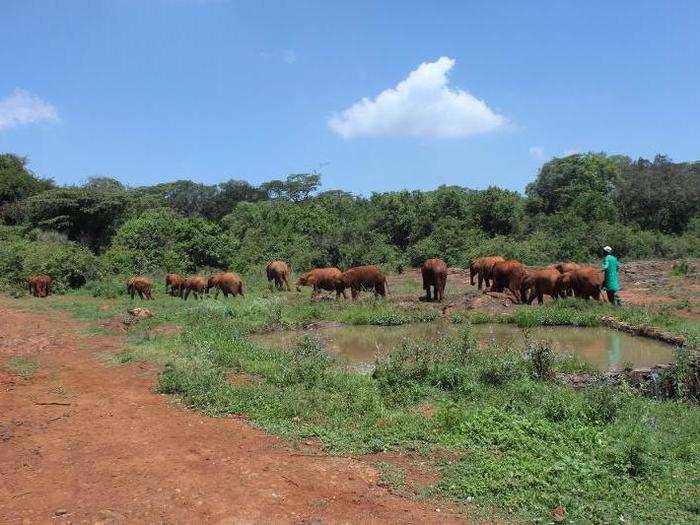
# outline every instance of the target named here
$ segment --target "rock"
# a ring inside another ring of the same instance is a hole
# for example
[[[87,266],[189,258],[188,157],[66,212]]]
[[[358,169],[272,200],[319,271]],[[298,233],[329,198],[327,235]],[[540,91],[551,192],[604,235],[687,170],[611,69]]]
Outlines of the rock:
[[[62,516],[67,514],[69,512],[65,509],[57,509],[54,513],[55,516]]]
[[[557,522],[562,522],[565,520],[566,512],[565,508],[562,506],[558,506],[553,509],[552,510],[552,516],[554,521]]]
[[[128,311],[129,314],[135,317],[140,318],[148,318],[153,317],[153,313],[149,310],[145,308],[137,307],[135,307]]]

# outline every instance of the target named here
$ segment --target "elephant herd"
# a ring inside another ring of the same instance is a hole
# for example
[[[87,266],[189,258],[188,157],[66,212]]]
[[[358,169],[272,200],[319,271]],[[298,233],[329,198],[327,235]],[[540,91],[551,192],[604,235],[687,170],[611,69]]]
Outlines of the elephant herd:
[[[297,281],[297,291],[302,286],[312,286],[312,298],[322,290],[333,291],[347,299],[346,291],[348,287],[354,300],[362,290],[372,290],[377,295],[384,297],[387,292],[386,277],[377,266],[360,266],[351,268],[344,272],[336,268],[318,268],[302,274]],[[239,295],[244,296],[244,284],[240,276],[232,272],[222,272],[206,277],[197,275],[187,277],[174,273],[167,274],[165,280],[166,292],[172,296],[187,300],[191,294],[195,299],[201,298],[210,293],[211,289],[215,289],[215,299],[221,291],[225,297]],[[289,282],[291,271],[288,264],[283,261],[272,261],[266,267],[267,280],[280,290],[291,290]],[[137,294],[142,299],[152,299],[153,281],[147,277],[135,276],[127,280],[127,292],[133,299]]]
[[[531,304],[536,297],[539,303],[543,302],[544,294],[554,299],[574,296],[587,299],[592,298],[599,301],[604,281],[603,273],[599,269],[571,262],[553,264],[543,268],[533,269],[526,268],[523,264],[515,260],[507,260],[500,256],[476,258],[470,266],[470,283],[474,285],[474,277],[477,276],[479,290],[484,285],[492,291],[499,292],[509,291],[519,302]]]
[[[529,269],[517,260],[507,260],[499,256],[475,258],[469,268],[471,286],[477,284],[479,291],[484,287],[496,292],[510,292],[517,301],[530,304],[536,299],[542,304],[545,294],[554,299],[570,296],[599,299],[604,280],[602,272],[596,268],[569,262],[553,264],[540,269]],[[371,290],[377,296],[385,297],[388,291],[386,275],[375,265],[351,267],[344,272],[335,267],[317,268],[299,275],[296,284],[297,291],[301,291],[302,285],[312,287],[312,299],[322,291],[336,292],[336,298],[347,298],[346,290],[350,289],[352,300],[356,299],[362,290]],[[186,277],[176,273],[168,273],[165,279],[166,293],[187,300],[191,294],[195,299],[202,298],[215,288],[215,299],[221,292],[225,296],[244,296],[244,283],[240,276],[232,272],[220,272],[207,277],[196,275]],[[426,301],[443,301],[448,272],[447,264],[441,259],[433,258],[425,261],[420,269]],[[267,280],[280,290],[290,290],[291,269],[287,263],[278,260],[270,262],[266,267]],[[142,299],[152,299],[153,283],[150,278],[143,276],[133,276],[126,283],[126,289],[132,300],[137,294]],[[45,275],[37,275],[27,279],[28,291],[36,297],[47,297],[51,292],[52,277]]]

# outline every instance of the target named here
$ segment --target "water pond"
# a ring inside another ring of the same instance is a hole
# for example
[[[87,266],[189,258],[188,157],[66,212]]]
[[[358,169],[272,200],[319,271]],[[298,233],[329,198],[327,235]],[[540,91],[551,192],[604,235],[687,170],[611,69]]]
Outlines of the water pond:
[[[675,356],[673,346],[651,339],[633,336],[607,328],[558,327],[538,327],[530,330],[531,337],[537,340],[546,340],[554,352],[565,354],[574,354],[601,370],[620,369],[629,362],[635,367],[646,367],[673,361]],[[254,336],[255,340],[271,347],[287,348],[296,342],[304,335],[313,335],[321,340],[327,350],[342,356],[350,365],[366,365],[374,362],[376,356],[386,354],[398,347],[405,341],[435,340],[446,335],[457,335],[463,328],[458,325],[441,322],[387,327],[379,326],[345,326],[321,328],[313,331],[279,332]],[[525,349],[525,340],[522,330],[513,325],[499,324],[473,325],[473,333],[480,345],[496,344],[513,346]]]

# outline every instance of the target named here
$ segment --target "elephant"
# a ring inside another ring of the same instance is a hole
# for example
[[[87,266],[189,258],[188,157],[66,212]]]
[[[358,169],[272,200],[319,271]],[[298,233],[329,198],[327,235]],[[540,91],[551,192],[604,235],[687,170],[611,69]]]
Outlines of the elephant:
[[[571,288],[575,296],[581,298],[587,299],[591,298],[600,301],[600,294],[604,281],[604,277],[603,272],[596,268],[584,266],[567,273],[570,277]]]
[[[269,262],[266,268],[266,272],[268,281],[274,281],[275,287],[280,290],[287,289],[285,290],[290,291],[290,287],[288,279],[291,273],[290,269],[286,262],[280,260]]]
[[[218,285],[220,278],[223,274],[223,272],[219,272],[214,274],[213,274],[207,279],[206,292],[208,294],[209,294],[211,289],[214,288],[218,287]]]
[[[243,282],[240,276],[232,272],[224,272],[224,273],[217,274],[215,288],[216,286],[215,299],[218,297],[220,290],[227,299],[229,294],[235,297],[237,295],[244,296],[244,287]]]
[[[421,272],[423,284],[423,288],[426,294],[426,301],[431,301],[431,285],[433,288],[433,298],[440,303],[444,298],[444,292],[447,278],[448,268],[446,263],[442,259],[432,258],[425,261],[421,268]]]
[[[133,301],[136,294],[138,293],[140,299],[144,300],[144,297],[149,300],[153,300],[152,293],[152,289],[153,283],[149,278],[141,276],[134,276],[127,280],[126,287],[127,285],[127,292]]]
[[[36,275],[28,278],[27,281],[28,289],[29,293],[36,297],[46,297],[51,294],[51,287],[53,280],[50,276],[46,275]]]
[[[185,277],[179,274],[175,273],[167,273],[165,280],[166,288],[166,292],[172,296],[176,296],[181,297],[183,293],[183,287],[185,283]]]
[[[183,286],[184,293],[182,297],[186,302],[191,292],[196,300],[199,298],[203,299],[209,283],[208,279],[202,276],[195,275],[187,277]]]
[[[569,297],[573,296],[572,277],[571,271],[560,274],[557,283],[557,287],[559,294],[562,298]]]
[[[313,286],[312,298],[318,294],[320,290],[335,291],[337,300],[342,293],[343,297],[347,298],[343,287],[341,291],[341,282],[342,272],[337,268],[332,267],[318,268],[305,273],[299,276],[296,285],[297,291],[301,291],[301,286]]]
[[[478,289],[482,290],[482,283],[484,283],[487,288],[490,287],[493,273],[493,268],[496,263],[506,260],[500,256],[490,256],[488,257],[481,257],[472,261],[469,268],[470,270],[470,284],[474,287],[474,276],[478,274]]]
[[[496,292],[503,292],[506,288],[512,293],[516,301],[521,301],[520,291],[526,272],[524,265],[518,261],[512,260],[497,261],[493,266],[492,277],[492,282],[490,290]]]
[[[354,301],[361,290],[366,289],[374,290],[375,298],[377,295],[385,297],[388,290],[386,277],[377,266],[369,265],[365,266],[354,267],[349,269],[343,273],[340,279],[340,286],[343,292],[349,287],[351,290],[351,296]]]
[[[582,266],[576,263],[572,262],[560,262],[551,265],[547,268],[551,268],[555,269],[562,274],[569,272],[573,270],[581,268]]]
[[[543,297],[545,293],[553,299],[560,297],[560,279],[563,275],[553,268],[543,268],[545,269],[527,270],[521,286],[521,297],[522,301],[531,304],[536,296],[539,304],[543,304]],[[532,292],[529,296],[527,292]]]

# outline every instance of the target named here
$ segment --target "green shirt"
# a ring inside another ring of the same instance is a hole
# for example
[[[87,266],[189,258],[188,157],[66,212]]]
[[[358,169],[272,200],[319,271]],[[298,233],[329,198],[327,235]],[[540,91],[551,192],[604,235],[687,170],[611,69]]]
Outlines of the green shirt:
[[[620,290],[620,286],[618,278],[618,273],[619,261],[614,255],[609,254],[604,257],[602,264],[602,269],[605,276],[604,287],[606,290],[615,292]]]

